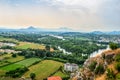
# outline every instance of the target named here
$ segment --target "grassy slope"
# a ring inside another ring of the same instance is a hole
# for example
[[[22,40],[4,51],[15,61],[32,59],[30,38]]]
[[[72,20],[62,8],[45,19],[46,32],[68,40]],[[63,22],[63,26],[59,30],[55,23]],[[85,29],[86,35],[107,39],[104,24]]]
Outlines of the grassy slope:
[[[30,73],[32,73],[32,72],[36,74],[36,78],[37,80],[41,80],[45,78],[46,78],[57,70],[59,69],[59,67],[63,65],[63,63],[50,60],[45,60],[41,62],[33,66],[32,66],[28,69],[31,69],[22,76],[25,77],[29,77]]]

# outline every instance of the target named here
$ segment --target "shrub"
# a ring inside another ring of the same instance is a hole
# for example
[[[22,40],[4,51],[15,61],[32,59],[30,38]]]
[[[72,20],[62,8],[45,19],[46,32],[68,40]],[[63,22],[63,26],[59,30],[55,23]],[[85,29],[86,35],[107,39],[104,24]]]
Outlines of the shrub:
[[[106,72],[107,78],[109,80],[115,80],[115,75],[112,69],[107,69],[107,74]]]
[[[31,73],[30,76],[31,79],[34,80],[36,76],[36,74],[35,73]]]
[[[120,70],[120,62],[117,62],[115,66],[115,67],[119,72]]]
[[[96,67],[95,72],[95,74],[103,74],[105,70],[104,69],[103,65],[101,64],[100,64]]]
[[[120,62],[120,54],[117,54],[115,57],[115,61]]]
[[[97,63],[98,62],[94,61],[89,65],[89,69],[92,71],[94,71],[95,68]]]
[[[16,57],[17,55],[16,54],[12,54],[12,57]]]
[[[116,80],[120,80],[120,74],[119,72],[116,76]]]

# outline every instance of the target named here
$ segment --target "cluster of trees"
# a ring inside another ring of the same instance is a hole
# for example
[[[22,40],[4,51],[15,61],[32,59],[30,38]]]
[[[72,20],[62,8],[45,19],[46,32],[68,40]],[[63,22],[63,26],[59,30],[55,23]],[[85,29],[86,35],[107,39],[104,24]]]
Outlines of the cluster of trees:
[[[4,46],[0,47],[0,49],[13,49],[13,47],[9,46]]]
[[[118,48],[120,46],[116,43],[111,43],[109,44],[111,49],[114,50]]]
[[[79,57],[77,57],[71,54],[67,55],[68,54],[63,54],[62,52],[58,51],[51,52],[47,50],[33,49],[28,49],[24,50],[18,53],[18,55],[23,56],[25,56],[25,58],[37,57],[45,59],[52,59],[58,61],[60,61],[61,58],[63,61],[64,63],[64,61],[73,63],[82,64],[84,63],[85,59],[81,57],[77,56]],[[62,61],[61,60],[61,62],[62,62]]]
[[[21,77],[21,75],[23,75],[26,71],[30,70],[26,67],[22,68],[18,68],[15,70],[11,70],[7,72],[6,72],[5,76],[10,77],[16,78],[17,77]]]

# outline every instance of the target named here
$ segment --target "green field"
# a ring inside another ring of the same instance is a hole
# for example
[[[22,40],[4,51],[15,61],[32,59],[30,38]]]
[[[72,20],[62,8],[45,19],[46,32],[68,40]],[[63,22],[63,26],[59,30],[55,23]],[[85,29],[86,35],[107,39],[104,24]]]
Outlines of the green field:
[[[14,70],[18,68],[25,67],[23,65],[17,64],[12,64],[1,68],[0,69],[6,71]]]
[[[16,56],[18,57],[13,58],[15,57],[12,57],[8,59],[7,60],[7,61],[12,62],[14,62],[19,61],[24,59],[24,56]]]
[[[59,66],[63,66],[63,63],[55,61],[49,60],[45,60],[37,64],[30,67],[28,72],[27,72],[22,76],[28,78],[30,74],[31,73],[35,73],[36,75],[36,79],[39,80],[44,80],[42,79],[46,78],[56,71],[61,67]]]
[[[28,58],[30,59],[26,59],[22,61],[16,63],[14,64],[19,64],[27,67],[34,63],[34,62],[42,60],[39,58]]]
[[[45,46],[38,44],[27,42],[19,42],[19,45],[16,46],[17,49],[26,49],[30,48],[35,49],[45,49]]]
[[[61,76],[59,77],[64,78],[69,77],[69,75],[66,75],[68,74],[61,72],[63,71],[58,70],[60,71],[56,72],[53,76]]]
[[[7,71],[12,70],[16,70],[14,69],[20,68],[26,66],[27,67],[33,64],[34,62],[39,61],[41,60],[38,58],[28,58],[30,59],[26,59],[16,63],[5,66],[6,67],[1,67],[0,69],[3,70]]]
[[[20,49],[27,49],[29,48],[34,49],[43,49],[41,50],[45,49],[45,46],[40,44],[27,42],[19,42],[19,46],[18,44],[15,48]],[[54,51],[52,47],[50,50],[53,51]]]
[[[18,40],[11,38],[5,38],[1,36],[0,37],[0,41],[9,41],[14,42],[18,42]]]
[[[0,61],[0,66],[4,66],[4,65],[8,64],[19,61],[24,59],[24,57],[22,56],[18,56],[14,58],[13,56],[12,58],[12,54],[3,54],[5,55],[1,55],[0,58],[0,59],[4,59]]]

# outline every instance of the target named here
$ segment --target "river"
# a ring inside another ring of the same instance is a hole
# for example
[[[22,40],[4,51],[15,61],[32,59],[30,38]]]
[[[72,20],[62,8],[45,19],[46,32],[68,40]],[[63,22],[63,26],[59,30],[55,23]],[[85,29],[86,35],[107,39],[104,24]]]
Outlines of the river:
[[[103,54],[101,53],[107,50],[110,50],[110,48],[108,44],[106,49],[100,49],[96,51],[95,51],[89,55],[91,56],[89,57],[94,57],[99,54]]]
[[[64,49],[59,46],[58,45],[58,49],[64,53],[65,54],[72,54],[72,52],[68,52]]]
[[[99,54],[100,54],[106,50],[110,50],[110,48],[108,44],[106,49],[100,49],[96,51],[95,51],[89,55],[91,56],[89,57],[94,57]],[[58,48],[61,52],[62,50],[64,54],[72,54],[72,52],[69,52],[59,46],[58,47]],[[59,39],[66,40],[61,36],[51,35],[49,36],[55,37]],[[82,54],[82,56],[85,56],[87,54]],[[96,44],[99,45],[101,44]]]
[[[91,56],[89,57],[94,57],[99,54],[100,54],[106,50],[110,50],[110,48],[108,44],[106,49],[100,49],[96,51],[95,51],[89,55]],[[58,45],[58,49],[61,51],[65,54],[72,54],[72,52],[69,52],[59,46]],[[87,54],[82,54],[83,56]]]
[[[60,39],[65,40],[63,37],[63,36],[51,35],[50,36]]]

